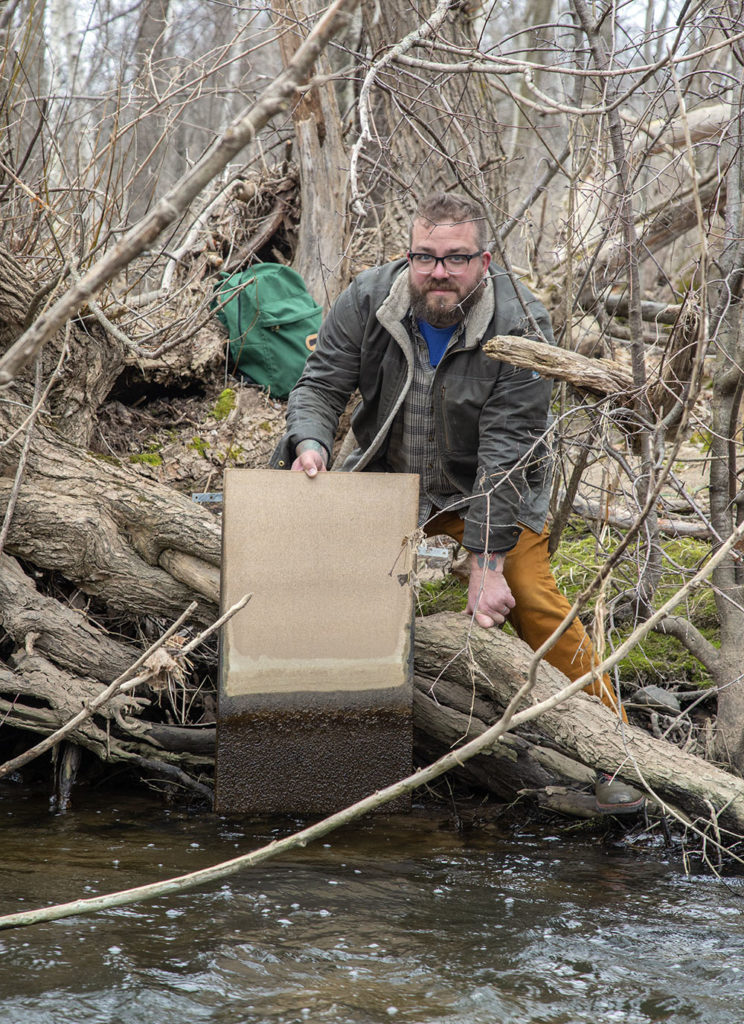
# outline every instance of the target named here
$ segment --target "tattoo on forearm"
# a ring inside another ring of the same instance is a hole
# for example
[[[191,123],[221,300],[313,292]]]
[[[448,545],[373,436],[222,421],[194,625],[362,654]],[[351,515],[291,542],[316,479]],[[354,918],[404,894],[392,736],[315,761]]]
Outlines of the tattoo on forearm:
[[[296,447],[296,455],[298,456],[307,451],[311,450],[319,452],[325,461],[328,453],[323,445],[318,441],[310,439],[307,439],[300,442]]]
[[[484,553],[476,554],[476,562],[478,567],[481,568],[486,567],[491,570],[496,570],[502,567],[503,554],[499,553]]]

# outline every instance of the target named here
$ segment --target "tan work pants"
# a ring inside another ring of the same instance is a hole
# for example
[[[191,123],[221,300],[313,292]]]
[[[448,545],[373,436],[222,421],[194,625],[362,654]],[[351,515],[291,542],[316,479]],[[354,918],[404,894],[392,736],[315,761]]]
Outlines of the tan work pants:
[[[504,565],[504,576],[515,600],[515,606],[507,617],[519,636],[535,650],[550,636],[570,610],[571,604],[558,588],[550,567],[548,549],[549,531],[546,525],[541,535],[524,526],[515,547],[506,554]],[[576,618],[545,656],[545,660],[565,674],[570,680],[575,680],[599,662],[591,641],[580,620]],[[464,522],[456,512],[438,512],[424,527],[425,533],[430,536],[445,534],[462,543]],[[586,686],[583,691],[599,697],[610,708],[617,711],[617,702],[609,677],[605,675]],[[624,710],[620,708],[620,714],[627,721]]]

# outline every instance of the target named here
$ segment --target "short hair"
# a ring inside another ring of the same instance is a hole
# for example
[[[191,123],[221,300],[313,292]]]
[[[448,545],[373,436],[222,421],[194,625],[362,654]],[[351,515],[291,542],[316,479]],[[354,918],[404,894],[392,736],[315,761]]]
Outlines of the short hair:
[[[473,222],[476,230],[476,243],[479,249],[485,250],[488,239],[488,225],[484,209],[481,204],[465,195],[438,191],[427,196],[419,203],[412,220],[421,220],[433,225],[449,223],[454,224]]]

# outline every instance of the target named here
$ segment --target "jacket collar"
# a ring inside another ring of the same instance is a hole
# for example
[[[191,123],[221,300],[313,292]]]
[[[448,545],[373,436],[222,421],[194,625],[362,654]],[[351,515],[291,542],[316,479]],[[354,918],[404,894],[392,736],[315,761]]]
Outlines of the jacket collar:
[[[406,324],[410,307],[408,283],[408,268],[404,267],[394,281],[388,295],[377,311],[377,318],[381,325],[400,343],[407,355],[412,354],[411,343]],[[494,290],[491,286],[491,276],[487,275],[487,285],[480,299],[469,313],[465,326],[463,347],[467,349],[476,348],[486,333],[489,325],[493,318],[495,309]]]

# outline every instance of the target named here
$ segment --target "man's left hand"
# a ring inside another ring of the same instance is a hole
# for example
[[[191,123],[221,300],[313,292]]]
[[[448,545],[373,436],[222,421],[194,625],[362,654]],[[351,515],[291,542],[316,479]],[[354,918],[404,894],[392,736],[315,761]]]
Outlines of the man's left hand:
[[[468,598],[466,614],[474,615],[476,623],[485,628],[503,624],[515,604],[515,600],[503,575],[504,556],[497,554],[485,554],[471,553]]]

